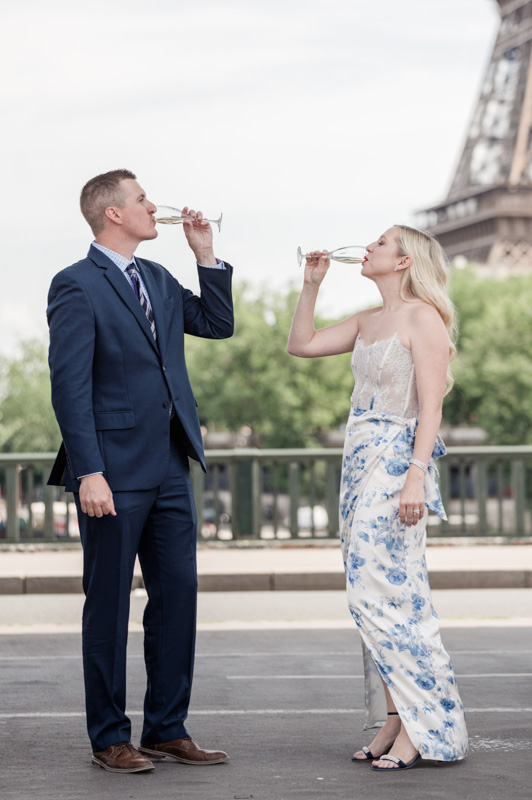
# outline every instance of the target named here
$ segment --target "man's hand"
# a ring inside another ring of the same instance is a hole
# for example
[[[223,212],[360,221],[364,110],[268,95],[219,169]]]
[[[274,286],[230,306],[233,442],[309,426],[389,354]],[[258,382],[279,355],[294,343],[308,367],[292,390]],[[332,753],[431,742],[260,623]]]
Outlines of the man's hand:
[[[209,223],[203,219],[203,215],[201,211],[189,210],[186,205],[182,210],[184,214],[189,214],[194,220],[185,220],[183,224],[185,235],[198,263],[205,266],[216,266],[217,262],[213,249],[213,238],[212,229]]]
[[[82,511],[92,517],[101,517],[108,514],[116,516],[112,492],[105,478],[100,474],[95,474],[81,478],[79,497]]]

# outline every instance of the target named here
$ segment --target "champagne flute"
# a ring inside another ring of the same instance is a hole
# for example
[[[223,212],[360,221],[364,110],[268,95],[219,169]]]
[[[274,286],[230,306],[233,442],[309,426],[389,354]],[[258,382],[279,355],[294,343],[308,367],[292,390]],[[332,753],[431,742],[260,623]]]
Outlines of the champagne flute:
[[[332,260],[342,263],[353,264],[362,263],[366,256],[366,248],[363,246],[345,246],[347,247],[338,248],[327,253],[327,256]],[[304,254],[299,246],[297,252],[298,263],[301,268],[304,259],[308,257],[311,254]]]
[[[188,213],[185,213],[180,209],[168,206],[158,205],[154,215],[155,221],[160,224],[181,224],[186,220],[191,220],[195,219]],[[220,233],[223,214],[221,214],[217,220],[203,218],[206,221],[217,225],[217,226]]]

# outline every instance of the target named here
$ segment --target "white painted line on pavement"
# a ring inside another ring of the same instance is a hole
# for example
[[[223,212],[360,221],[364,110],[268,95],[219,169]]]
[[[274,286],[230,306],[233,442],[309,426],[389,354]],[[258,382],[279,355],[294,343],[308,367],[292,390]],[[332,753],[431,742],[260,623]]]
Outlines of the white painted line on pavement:
[[[324,679],[328,680],[335,679],[347,680],[356,679],[363,679],[364,675],[357,675],[353,674],[341,675],[336,674],[330,675],[322,674],[316,675],[300,674],[272,675],[246,675],[226,676],[226,680],[296,680],[315,679],[319,680]],[[482,674],[457,674],[456,677],[461,680],[468,678],[510,678],[514,677],[519,678],[528,677],[532,677],[532,673],[486,673]]]
[[[195,710],[190,712],[190,717],[199,716],[227,716],[254,715],[318,715],[361,714],[366,713],[366,709],[328,709],[259,709],[239,710],[233,709]],[[85,718],[85,712],[40,712],[0,713],[0,719],[40,719]],[[504,708],[495,707],[491,708],[465,708],[466,714],[477,713],[532,713],[532,708]],[[144,711],[127,711],[128,716],[142,717]]]
[[[457,673],[456,677],[461,680],[465,678],[511,678],[532,677],[532,673],[492,673],[472,674],[474,673],[463,674]]]
[[[315,651],[280,651],[235,652],[219,653],[196,653],[196,659],[221,658],[243,658],[258,657],[262,658],[273,657],[312,657],[317,658],[321,657],[328,658],[332,656],[339,657],[358,657],[360,653],[356,647],[352,650],[346,651],[329,651],[320,653]],[[36,655],[0,656],[0,662],[7,661],[24,661],[69,660],[82,659],[81,652],[77,654],[49,655]],[[493,655],[503,657],[510,655],[521,655],[532,654],[532,650],[523,649],[502,651],[498,650],[453,650],[448,648],[448,652],[453,656],[462,655]],[[144,659],[143,654],[129,654],[127,659]]]
[[[226,680],[293,680],[316,679],[320,680],[323,679],[364,679],[364,675],[346,674],[348,675],[328,675],[324,674],[314,675],[303,674],[271,675],[266,674],[264,675],[246,675],[226,676]]]

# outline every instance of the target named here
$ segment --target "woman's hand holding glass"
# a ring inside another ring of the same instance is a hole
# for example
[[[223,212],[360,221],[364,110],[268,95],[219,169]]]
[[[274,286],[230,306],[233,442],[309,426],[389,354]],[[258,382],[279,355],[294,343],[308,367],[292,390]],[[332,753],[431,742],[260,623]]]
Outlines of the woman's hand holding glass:
[[[327,253],[331,260],[346,264],[359,264],[363,263],[366,257],[366,248],[363,246],[357,245],[353,245],[334,249]],[[298,265],[302,266],[303,260],[311,254],[304,254],[300,246],[297,250]]]
[[[330,266],[329,252],[325,250],[321,251],[312,251],[305,255],[306,260],[304,272],[304,283],[310,285],[318,287],[322,282]]]

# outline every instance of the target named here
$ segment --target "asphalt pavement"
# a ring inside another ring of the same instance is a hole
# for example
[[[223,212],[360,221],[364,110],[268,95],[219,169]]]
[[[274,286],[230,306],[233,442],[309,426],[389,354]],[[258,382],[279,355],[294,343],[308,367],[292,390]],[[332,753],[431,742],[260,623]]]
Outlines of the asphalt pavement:
[[[281,800],[325,798],[329,800],[426,800],[433,798],[479,800],[529,800],[532,775],[530,752],[532,745],[532,589],[434,590],[432,598],[440,616],[444,642],[452,657],[467,715],[472,751],[465,762],[452,765],[426,761],[406,773],[375,773],[367,765],[351,764],[351,753],[371,741],[372,732],[363,732],[364,693],[359,635],[348,613],[343,591],[203,592],[199,595],[198,641],[194,690],[188,725],[191,734],[202,746],[228,750],[230,763],[201,768],[171,763],[158,764],[153,774],[113,775],[93,766],[85,725],[79,618],[83,599],[82,594],[0,596],[0,668],[3,674],[0,707],[0,748],[2,755],[1,800],[84,800],[167,800]],[[142,589],[132,595],[128,668],[128,711],[133,723],[133,743],[139,740],[145,679],[142,654],[141,616],[146,599]]]
[[[158,764],[152,774],[114,775],[92,766],[84,721],[79,634],[2,635],[1,639],[2,699],[0,717],[2,748],[1,797],[5,800],[83,800],[182,798],[186,800],[280,800],[326,798],[330,800],[459,798],[463,800],[529,800],[532,772],[530,763],[532,702],[530,695],[532,628],[450,628],[444,631],[445,644],[452,655],[467,716],[472,753],[463,763],[447,764],[426,761],[406,773],[376,773],[367,765],[351,764],[351,752],[371,740],[371,732],[363,733],[364,695],[359,637],[353,626],[349,629],[227,630],[199,631],[193,700],[188,723],[191,734],[203,746],[226,749],[232,758],[228,764],[200,768],[172,763]],[[128,710],[133,722],[133,742],[139,741],[144,683],[141,633],[130,634]]]

